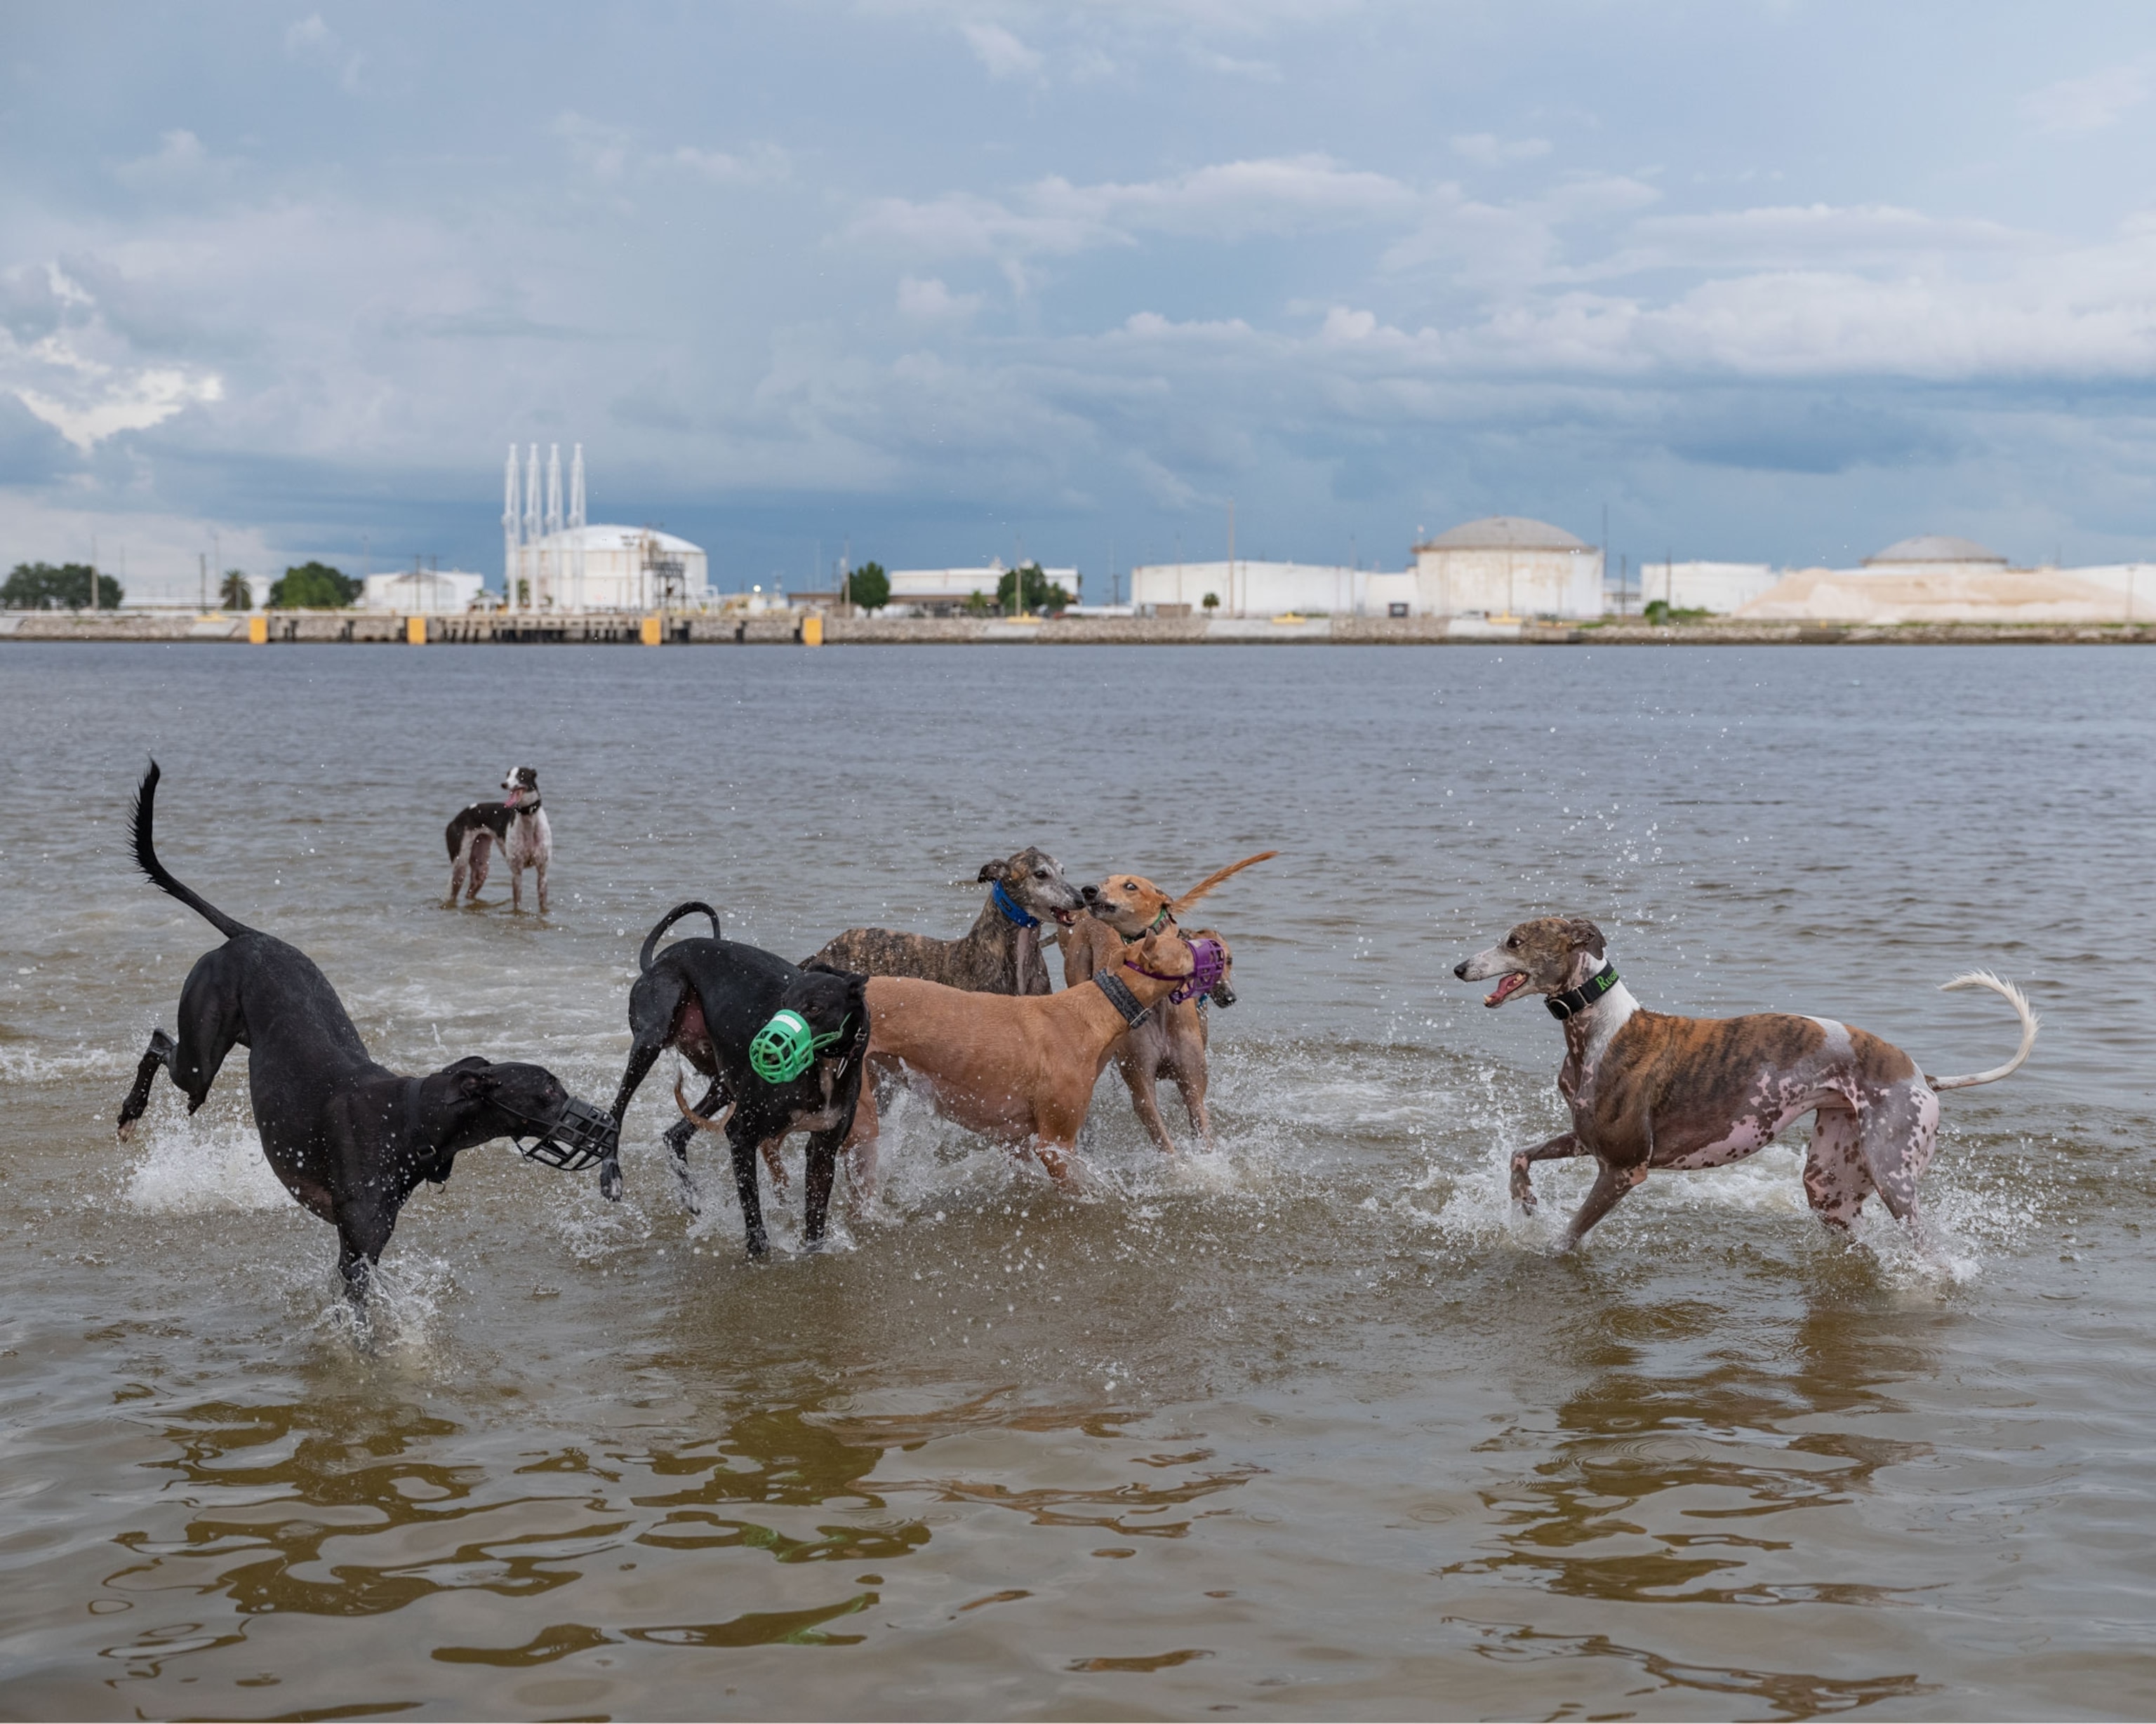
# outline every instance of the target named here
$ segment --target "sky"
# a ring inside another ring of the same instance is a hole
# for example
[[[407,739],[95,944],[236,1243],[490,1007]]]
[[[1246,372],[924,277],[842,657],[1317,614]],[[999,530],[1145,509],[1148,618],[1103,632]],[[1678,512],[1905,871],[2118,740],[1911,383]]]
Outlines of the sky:
[[[1966,535],[2026,563],[2156,557],[2156,9],[2140,4],[1355,3],[1355,0],[1165,0],[1084,5],[844,0],[793,5],[0,3],[0,562],[98,559],[139,593],[193,591],[200,556],[257,573],[318,556],[355,573],[429,557],[500,578],[502,469],[509,444],[584,445],[593,521],[662,526],[707,547],[715,586],[825,587],[840,556],[911,567],[1030,559],[1084,570],[1091,599],[1132,562],[1222,557],[1232,501],[1239,555],[1400,568],[1417,537],[1487,513],[1537,516],[1625,556],[1840,565],[1920,531]]]

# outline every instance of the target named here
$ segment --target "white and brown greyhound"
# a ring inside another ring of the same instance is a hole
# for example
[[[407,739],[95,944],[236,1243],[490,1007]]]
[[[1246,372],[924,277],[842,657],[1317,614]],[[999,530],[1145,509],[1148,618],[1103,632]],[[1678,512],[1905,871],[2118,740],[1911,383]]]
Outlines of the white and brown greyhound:
[[[1872,1192],[1922,1244],[1916,1186],[1934,1152],[1939,1091],[1991,1083],[2010,1075],[2030,1056],[2039,1021],[2020,991],[1989,972],[1969,972],[1942,985],[1949,989],[1979,985],[2004,996],[2021,1019],[2021,1044],[2006,1064],[1969,1076],[1927,1077],[1902,1051],[1866,1031],[1833,1020],[1774,1013],[1715,1020],[1664,1015],[1641,1008],[1608,962],[1603,933],[1584,918],[1546,917],[1520,923],[1501,942],[1457,966],[1461,980],[1498,979],[1484,1004],[1496,1008],[1520,993],[1540,993],[1564,1028],[1567,1053],[1558,1082],[1572,1114],[1573,1129],[1512,1157],[1511,1196],[1528,1210],[1536,1205],[1528,1169],[1536,1162],[1591,1155],[1599,1163],[1599,1176],[1566,1234],[1568,1250],[1653,1168],[1696,1169],[1727,1165],[1756,1152],[1806,1113],[1816,1113],[1803,1181],[1810,1207],[1828,1225],[1845,1230]]]

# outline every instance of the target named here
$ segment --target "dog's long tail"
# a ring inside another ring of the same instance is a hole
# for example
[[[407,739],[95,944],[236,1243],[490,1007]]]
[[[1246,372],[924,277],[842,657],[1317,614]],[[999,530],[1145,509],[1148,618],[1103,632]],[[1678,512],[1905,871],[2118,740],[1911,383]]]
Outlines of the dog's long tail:
[[[153,844],[154,798],[162,772],[153,758],[135,793],[131,813],[131,837],[136,861],[144,874],[161,889],[195,911],[228,938],[254,931],[215,907],[172,875],[157,859]]]
[[[1973,1075],[1943,1077],[1927,1076],[1926,1081],[1933,1090],[1944,1090],[1989,1084],[2002,1080],[2015,1071],[2029,1057],[2037,1037],[2040,1020],[2024,994],[2012,984],[1989,972],[1969,972],[1942,984],[1943,991],[1975,986],[1988,988],[2001,995],[2012,1005],[2020,1020],[2022,1033],[2020,1046],[2013,1057],[2000,1066]]]
[[[719,913],[704,902],[691,900],[677,906],[654,926],[644,940],[639,957],[639,972],[647,972],[651,968],[657,943],[665,931],[679,921],[693,914],[702,913],[710,920],[713,938],[723,938]]]
[[[677,1106],[682,1116],[699,1130],[710,1132],[723,1132],[733,1108],[731,1103],[715,1121],[697,1114],[689,1103],[680,1078],[677,1075],[675,1081],[674,1090]]]
[[[1173,900],[1169,906],[1172,913],[1178,916],[1230,877],[1241,870],[1277,854],[1276,850],[1268,850],[1246,858],[1217,871]]]

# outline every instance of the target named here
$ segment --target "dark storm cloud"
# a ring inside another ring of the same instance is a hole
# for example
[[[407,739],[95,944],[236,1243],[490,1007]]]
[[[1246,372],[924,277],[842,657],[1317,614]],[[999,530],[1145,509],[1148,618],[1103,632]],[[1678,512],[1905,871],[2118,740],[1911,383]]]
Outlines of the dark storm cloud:
[[[447,563],[495,567],[500,463],[510,440],[585,444],[595,516],[694,525],[723,585],[812,559],[819,537],[893,562],[966,561],[1017,536],[1054,561],[1217,537],[1231,496],[1274,554],[1399,562],[1415,530],[1491,511],[1542,515],[1590,536],[1715,544],[1722,554],[1798,561],[1832,533],[1870,545],[1917,518],[2107,556],[2139,542],[2155,334],[2156,228],[2137,167],[2151,146],[2156,25],[2139,9],[2092,7],[2051,17],[2038,40],[2008,6],[1445,8],[1334,3],[1062,8],[978,3],[638,9],[295,6],[43,8],[15,18],[0,278],[2,523],[25,555],[67,555],[97,519],[129,518],[137,567],[188,573],[211,526],[262,559],[420,541]]]

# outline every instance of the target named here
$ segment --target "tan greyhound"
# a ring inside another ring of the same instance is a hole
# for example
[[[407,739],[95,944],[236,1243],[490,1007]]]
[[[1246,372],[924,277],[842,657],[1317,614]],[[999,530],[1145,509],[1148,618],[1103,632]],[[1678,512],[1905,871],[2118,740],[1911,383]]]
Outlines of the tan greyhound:
[[[1224,942],[1192,943],[1172,929],[1148,935],[1126,949],[1122,964],[1101,971],[1088,983],[1047,997],[975,993],[916,978],[870,977],[865,988],[871,1029],[867,1060],[873,1076],[901,1080],[952,1122],[1021,1151],[1030,1150],[1053,1178],[1068,1188],[1074,1181],[1070,1157],[1111,1048],[1147,1010],[1205,974],[1224,974],[1227,955]],[[857,1202],[872,1190],[879,1120],[865,1086],[849,1142]]]

